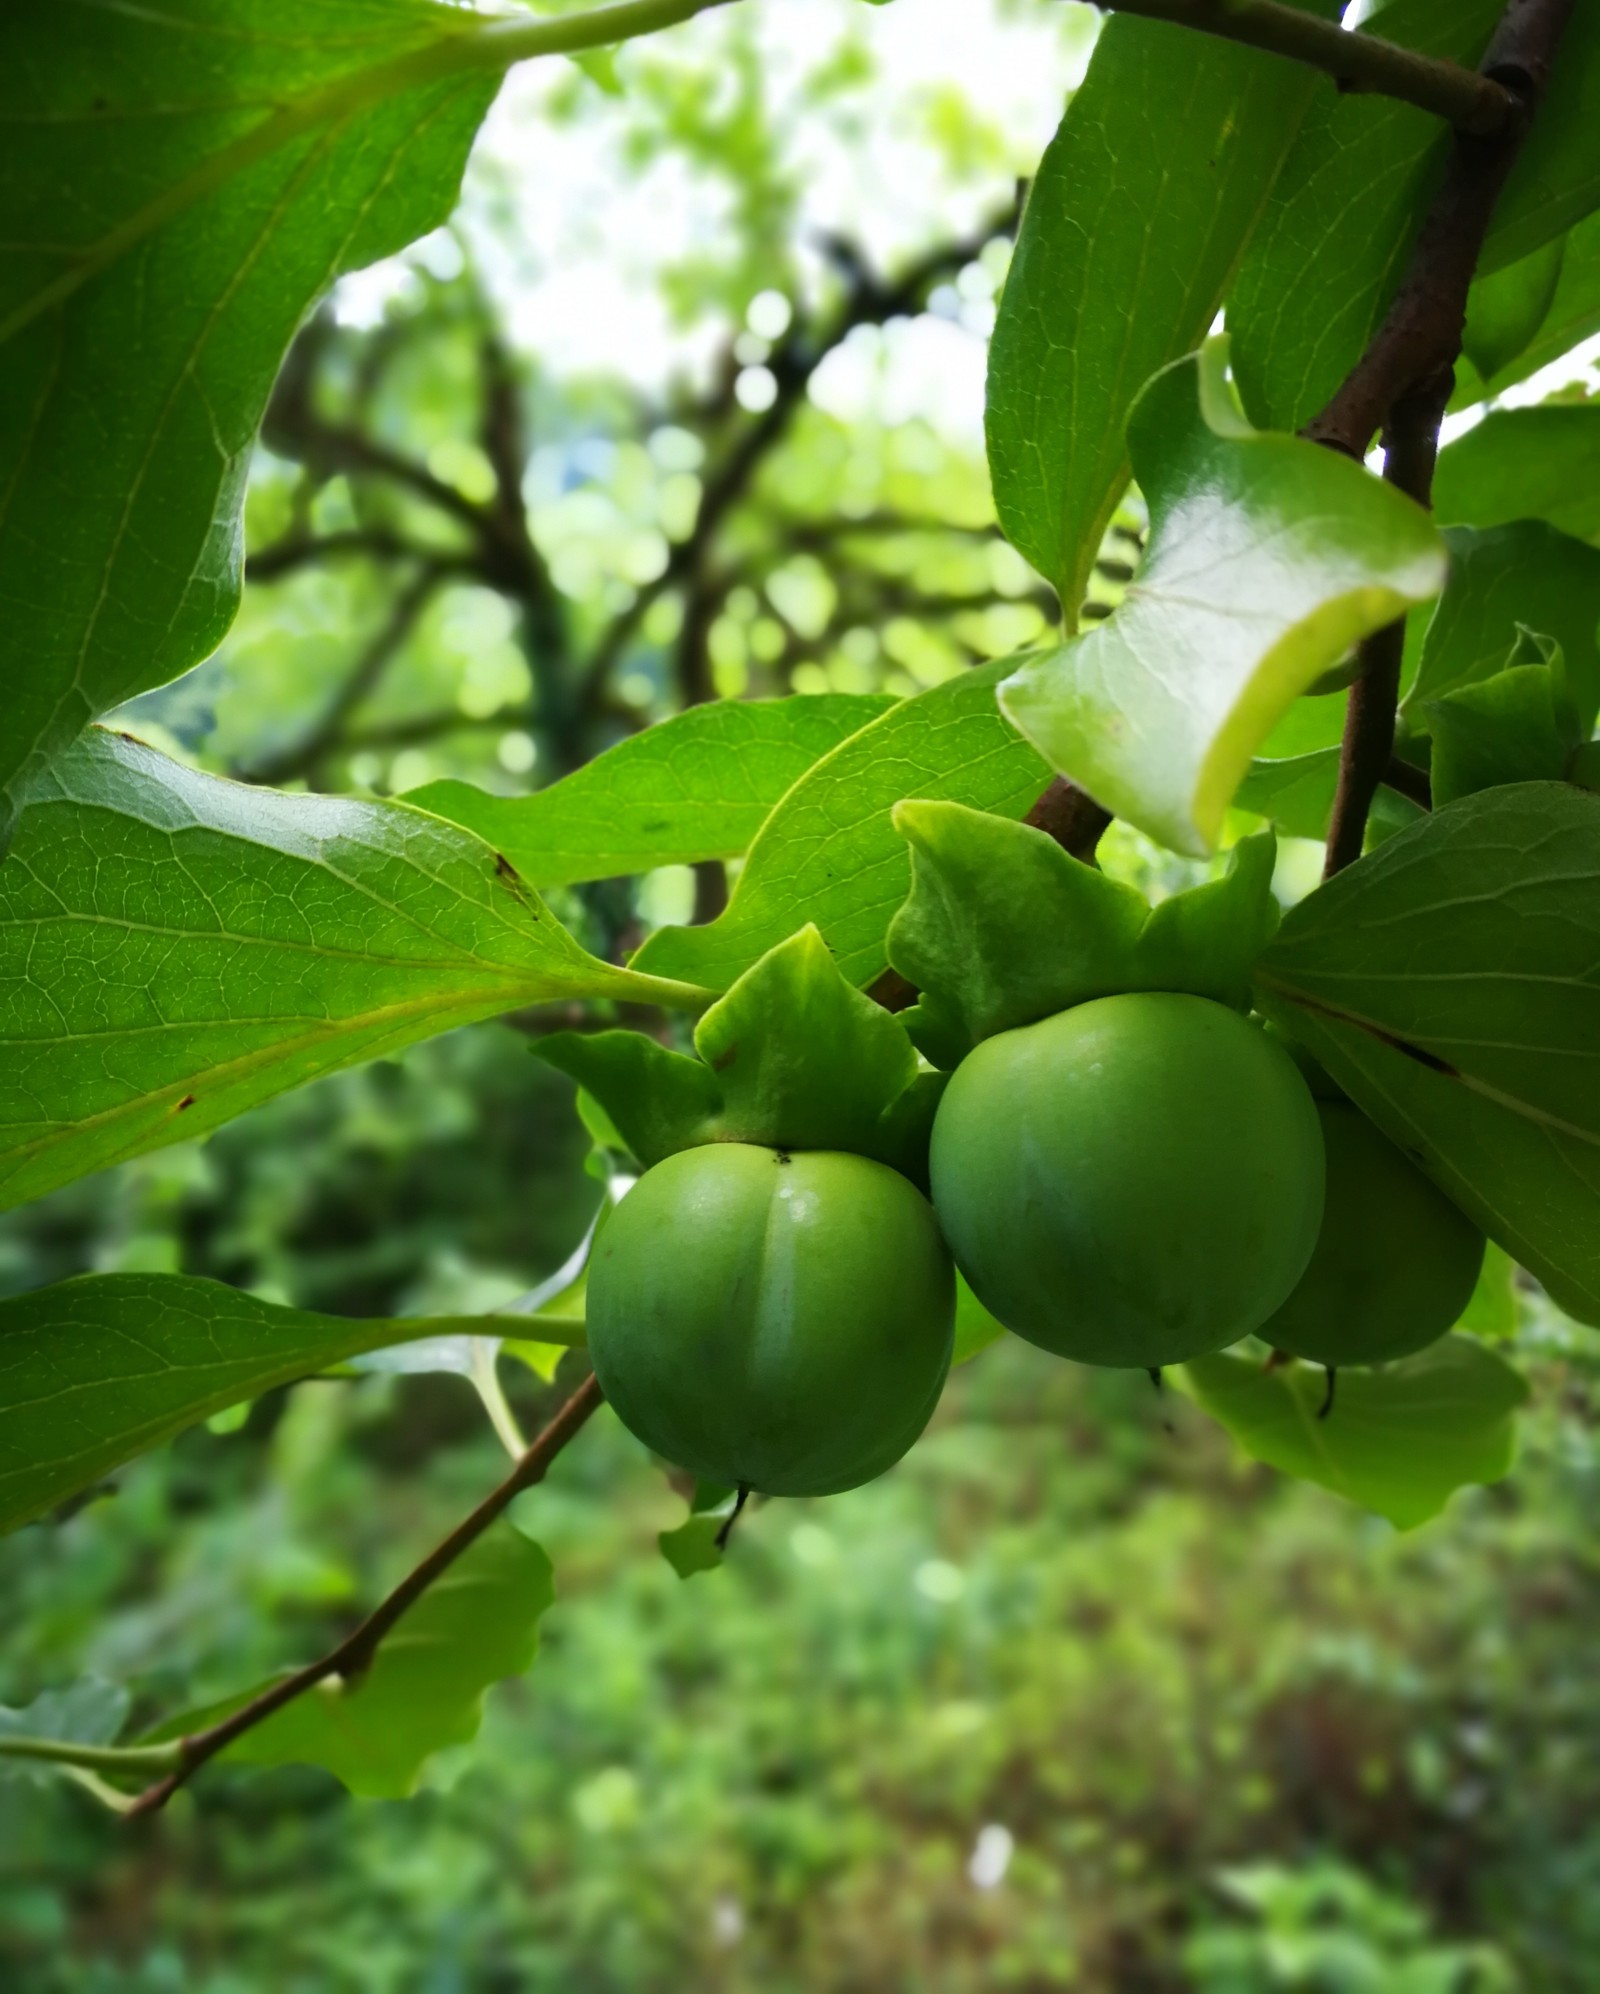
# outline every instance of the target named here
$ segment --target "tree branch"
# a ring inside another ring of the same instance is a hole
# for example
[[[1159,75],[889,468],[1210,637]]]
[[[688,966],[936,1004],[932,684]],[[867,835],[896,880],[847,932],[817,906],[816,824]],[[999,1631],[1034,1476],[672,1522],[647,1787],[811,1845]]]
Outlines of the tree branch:
[[[246,566],[246,580],[255,584],[274,581],[302,567],[354,555],[385,562],[416,560],[430,562],[442,571],[482,576],[482,565],[469,554],[457,554],[435,549],[387,529],[359,527],[321,534],[294,532],[249,556]]]
[[[747,491],[761,463],[785,435],[822,360],[859,325],[881,323],[915,309],[937,279],[973,260],[988,242],[1016,227],[1020,200],[968,238],[935,246],[889,282],[874,275],[852,252],[847,258],[834,243],[834,262],[846,271],[846,293],[842,306],[820,336],[797,323],[766,362],[778,386],[773,404],[741,430],[730,450],[705,481],[693,532],[674,546],[662,575],[639,590],[631,605],[603,633],[585,670],[585,702],[593,700],[624,654],[651,604],[667,591],[683,585],[696,572],[729,510]]]
[[[1380,328],[1346,381],[1304,433],[1312,439],[1361,460],[1380,425],[1384,433],[1386,479],[1425,507],[1429,504],[1442,417],[1454,385],[1469,290],[1498,197],[1542,98],[1574,0],[1510,0],[1485,57],[1482,72],[1514,95],[1519,111],[1495,139],[1458,134],[1444,182],[1420,230],[1398,292]],[[1373,634],[1360,646],[1358,675],[1351,691],[1323,875],[1328,878],[1361,856],[1371,802],[1391,767],[1404,640],[1402,619]]]
[[[1408,102],[1473,136],[1492,137],[1506,130],[1516,114],[1513,96],[1492,74],[1475,73],[1449,61],[1434,59],[1360,31],[1349,31],[1275,0],[1112,0],[1115,11],[1178,25],[1281,55],[1327,73],[1343,90],[1377,93]]]
[[[1511,0],[1486,54],[1482,71],[1513,94],[1519,112],[1495,140],[1458,135],[1443,186],[1424,220],[1399,289],[1383,321],[1357,365],[1324,410],[1307,425],[1305,435],[1360,459],[1400,397],[1453,369],[1459,355],[1468,294],[1498,198],[1548,84],[1553,58],[1576,0]]]
[[[243,781],[272,785],[309,772],[339,743],[345,720],[375,689],[443,576],[437,564],[423,567],[392,603],[389,615],[321,716],[299,740],[265,757],[240,773]]]
[[[171,1772],[137,1796],[128,1811],[128,1818],[157,1811],[198,1769],[242,1735],[321,1682],[335,1676],[352,1683],[370,1666],[382,1641],[427,1588],[506,1511],[518,1495],[543,1480],[551,1464],[599,1406],[603,1395],[592,1374],[573,1394],[519,1458],[510,1473],[472,1513],[440,1542],[348,1637],[319,1660],[277,1682],[234,1713],[205,1730],[177,1741],[177,1763]]]

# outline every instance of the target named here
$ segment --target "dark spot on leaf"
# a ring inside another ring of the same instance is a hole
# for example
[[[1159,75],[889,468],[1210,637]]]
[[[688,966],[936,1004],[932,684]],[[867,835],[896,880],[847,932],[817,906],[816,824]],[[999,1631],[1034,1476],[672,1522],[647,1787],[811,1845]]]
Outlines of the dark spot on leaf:
[[[520,876],[516,869],[503,853],[496,851],[495,856],[497,874],[509,880],[520,881]]]
[[[724,1071],[734,1063],[738,1055],[738,1043],[734,1042],[712,1062],[713,1070],[719,1072]]]
[[[793,1161],[790,1153],[780,1151],[775,1154],[775,1162],[781,1166],[787,1166]]]
[[[175,1111],[181,1113],[196,1104],[196,1096],[191,1093],[186,1095],[177,1102]]]
[[[98,113],[107,111],[110,107],[109,100],[103,96],[98,96],[92,102],[90,107],[92,111]]]

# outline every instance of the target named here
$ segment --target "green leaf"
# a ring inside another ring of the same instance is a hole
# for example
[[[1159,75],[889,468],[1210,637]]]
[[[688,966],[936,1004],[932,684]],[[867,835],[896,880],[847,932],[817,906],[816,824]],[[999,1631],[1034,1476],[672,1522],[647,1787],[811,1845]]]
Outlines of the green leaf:
[[[1414,726],[1424,703],[1503,670],[1521,629],[1534,629],[1554,639],[1564,654],[1585,732],[1592,727],[1600,696],[1600,552],[1538,520],[1525,520],[1483,531],[1455,527],[1445,534],[1450,560],[1450,578],[1422,638],[1416,674],[1403,709]]]
[[[672,1530],[658,1533],[658,1545],[661,1555],[683,1581],[721,1567],[725,1558],[725,1548],[717,1541],[723,1526],[720,1518],[713,1516],[691,1516],[684,1524]]]
[[[0,1531],[8,1530],[93,1487],[111,1471],[215,1412],[364,1352],[424,1338],[482,1332],[492,1318],[351,1319],[326,1316],[268,1303],[213,1281],[176,1275],[115,1274],[80,1277],[0,1303]]]
[[[123,1729],[131,1699],[126,1688],[88,1675],[64,1689],[47,1691],[22,1708],[0,1708],[0,1741],[16,1737],[51,1740],[70,1745],[109,1746]],[[64,1765],[40,1759],[0,1756],[0,1781],[11,1779],[42,1785],[62,1776]]]
[[[1566,237],[1557,237],[1525,258],[1476,281],[1471,288],[1462,344],[1466,357],[1483,378],[1491,378],[1507,370],[1534,339],[1554,303],[1564,260]]]
[[[1229,803],[1272,724],[1362,637],[1440,591],[1447,571],[1443,544],[1421,508],[1347,458],[1294,438],[1255,431],[1243,420],[1223,378],[1224,344],[1217,343],[1163,372],[1145,389],[1129,426],[1133,462],[1152,514],[1149,551],[1122,606],[1107,622],[1027,662],[1000,688],[1001,707],[1056,767],[1106,807],[1177,851],[1201,855],[1214,847]]]
[[[266,9],[249,0],[157,11],[65,3],[6,9],[0,25],[0,118],[28,136],[9,145],[0,175],[10,239],[0,263],[0,346],[9,386],[0,423],[0,457],[12,467],[0,529],[0,591],[8,605],[3,655],[8,696],[0,728],[0,791],[66,744],[93,716],[188,669],[218,643],[237,609],[241,572],[240,509],[250,446],[279,361],[309,304],[337,275],[395,251],[448,216],[470,143],[499,78],[456,73],[368,103],[335,101],[320,119],[300,115],[320,91],[359,84],[363,70],[461,33],[460,13],[419,0],[294,0]]]
[[[551,1563],[541,1547],[504,1521],[479,1538],[409,1609],[380,1646],[371,1667],[351,1685],[333,1678],[305,1693],[225,1748],[219,1759],[260,1767],[305,1764],[327,1769],[352,1792],[363,1797],[402,1798],[414,1792],[425,1761],[436,1751],[471,1741],[479,1729],[485,1692],[497,1681],[526,1673],[537,1653],[540,1618],[555,1600]],[[153,1739],[194,1733],[224,1717],[272,1685],[264,1682],[225,1702],[186,1714],[162,1726]]]
[[[1512,1338],[1519,1326],[1515,1282],[1516,1268],[1509,1256],[1493,1242],[1489,1242],[1474,1292],[1456,1327],[1460,1331],[1500,1339]]]
[[[1435,808],[1496,785],[1561,780],[1578,739],[1575,716],[1567,695],[1560,649],[1551,644],[1547,661],[1515,664],[1491,678],[1464,686],[1427,705],[1424,710],[1433,743],[1431,774]]]
[[[1494,411],[1440,453],[1433,494],[1436,515],[1442,524],[1493,527],[1517,520],[1540,519],[1581,540],[1600,539],[1600,403],[1560,403]]]
[[[1234,808],[1257,813],[1288,835],[1320,841],[1326,838],[1337,789],[1340,748],[1329,747],[1282,759],[1260,758],[1254,760],[1234,799]],[[1369,814],[1367,843],[1375,846],[1424,814],[1418,805],[1389,788],[1380,786]]]
[[[808,922],[815,923],[850,982],[867,984],[885,967],[885,930],[908,885],[909,859],[889,813],[906,797],[946,798],[1017,818],[1025,812],[1048,780],[1048,769],[999,714],[993,692],[1014,661],[1002,660],[952,679],[900,704],[824,757],[790,790],[759,832],[724,914],[703,927],[662,929],[634,956],[632,968],[723,990],[763,955]]]
[[[686,18],[697,0],[640,0],[563,21],[488,20],[430,0],[187,0],[162,8],[68,0],[0,9],[0,122],[19,133],[0,162],[6,240],[0,252],[0,355],[8,388],[0,406],[0,592],[7,609],[0,659],[0,846],[23,783],[95,715],[186,670],[216,646],[238,607],[242,549],[240,514],[249,452],[279,361],[310,304],[338,275],[391,253],[447,218],[473,135],[508,64],[535,54],[579,51]]]
[[[922,1181],[938,1084],[919,1074],[916,1055],[903,1024],[844,979],[815,927],[808,927],[771,951],[704,1014],[695,1033],[698,1060],[671,1052],[640,1033],[554,1034],[535,1048],[537,1055],[575,1078],[599,1102],[634,1156],[647,1168],[678,1150],[725,1140],[779,1148],[844,1150],[872,1157]]]
[[[965,1363],[1007,1334],[1005,1327],[982,1306],[958,1270],[956,1284],[956,1313],[952,1368]]]
[[[35,787],[0,875],[0,1046],[0,1207],[14,1205],[131,1155],[202,1134],[284,1089],[469,1021],[547,999],[604,996],[693,1005],[698,994],[618,970],[585,954],[515,874],[473,835],[403,805],[262,792],[193,772],[126,738],[93,730]]]
[[[1581,3],[1573,8],[1553,64],[1548,89],[1495,208],[1479,267],[1480,274],[1490,274],[1529,255],[1600,209],[1600,150],[1594,136],[1600,128],[1600,10]]]
[[[1406,264],[1419,220],[1440,179],[1451,141],[1440,120],[1383,96],[1323,90],[1305,117],[1228,297],[1227,320],[1241,395],[1250,417],[1263,427],[1296,431],[1321,409],[1349,372],[1381,320]],[[1503,9],[1502,0],[1400,0],[1375,10],[1361,27],[1401,45],[1475,66]]]
[[[818,759],[897,703],[891,696],[821,695],[762,701],[724,701],[695,707],[622,742],[548,788],[522,798],[498,798],[454,779],[436,782],[409,793],[403,800],[468,828],[502,853],[529,884],[539,887],[638,873],[662,865],[739,856],[783,795]]]
[[[1237,846],[1226,878],[1173,895],[1152,909],[1142,893],[1073,858],[1042,831],[955,805],[912,802],[897,807],[894,820],[913,848],[911,892],[889,931],[890,961],[922,994],[906,1025],[927,1058],[952,1068],[981,1040],[1093,998],[1128,990],[1178,989],[1248,1010],[1252,968],[1279,918],[1271,890],[1275,842],[1270,832]]]
[[[1563,238],[1559,277],[1549,307],[1530,339],[1487,380],[1466,361],[1459,364],[1452,410],[1467,407],[1491,394],[1498,395],[1564,355],[1600,329],[1600,216],[1597,212]],[[1552,252],[1547,248],[1475,284],[1469,297],[1469,326],[1475,311],[1481,311],[1481,291],[1500,283],[1503,277],[1535,289],[1542,260]]]
[[[1013,543],[1058,590],[1072,628],[1104,530],[1129,479],[1126,419],[1144,381],[1204,338],[1304,113],[1321,85],[1312,72],[1259,52],[1162,23],[1113,14],[1101,31],[1088,71],[1034,179],[990,347],[987,424],[989,460],[999,520]],[[1305,10],[1331,15],[1331,3]]]
[[[1492,789],[1433,813],[1321,887],[1290,913],[1257,970],[1258,1001],[1269,1016],[1316,1057],[1354,1100],[1483,1230],[1543,1283],[1561,1307],[1581,1320],[1600,1323],[1600,797],[1566,784],[1534,784]]]
[[[1326,1389],[1322,1368],[1297,1361],[1267,1369],[1258,1357],[1224,1352],[1180,1367],[1176,1380],[1250,1455],[1283,1473],[1320,1485],[1386,1517],[1400,1529],[1411,1529],[1439,1514],[1458,1487],[1501,1480],[1513,1465],[1516,1439],[1515,1412],[1528,1396],[1523,1378],[1496,1354],[1468,1337],[1451,1335],[1411,1358],[1383,1367],[1341,1370],[1334,1405],[1326,1420],[1317,1417]]]

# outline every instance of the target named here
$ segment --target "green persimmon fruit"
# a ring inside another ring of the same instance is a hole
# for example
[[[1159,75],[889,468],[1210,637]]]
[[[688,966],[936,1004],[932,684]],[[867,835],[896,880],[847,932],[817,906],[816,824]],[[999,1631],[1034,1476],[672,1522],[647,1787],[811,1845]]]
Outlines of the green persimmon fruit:
[[[646,1172],[598,1235],[587,1291],[589,1347],[601,1386],[625,1425],[653,1451],[704,1479],[778,1496],[830,1495],[883,1473],[909,1449],[931,1417],[950,1365],[955,1307],[954,1269],[928,1200],[899,1172],[854,1154],[772,1149],[730,1142],[677,1152]]]
[[[1485,1247],[1483,1235],[1357,1108],[1346,1102],[1318,1102],[1327,1163],[1326,1203],[1320,1234],[1303,1277],[1279,1309],[1259,1327],[1261,1336],[1291,1354],[1333,1367],[1378,1363],[1414,1353],[1446,1333],[1461,1316],[1477,1282]]]
[[[1323,1203],[1324,1158],[1315,1103],[1293,1060],[1258,1027],[1215,1001],[1177,993],[1128,993],[1089,1002],[981,1042],[956,1071],[940,1103],[932,1139],[931,1174],[935,1209],[962,1272],[984,1306],[1017,1334],[1062,1356],[1100,1365],[1154,1368],[1214,1351],[1255,1330],[1300,1280],[1317,1238]]]

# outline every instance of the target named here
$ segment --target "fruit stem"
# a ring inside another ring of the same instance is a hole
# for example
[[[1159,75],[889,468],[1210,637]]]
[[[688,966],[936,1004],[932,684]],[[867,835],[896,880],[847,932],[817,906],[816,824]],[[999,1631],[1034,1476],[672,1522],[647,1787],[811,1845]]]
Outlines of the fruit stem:
[[[714,1542],[719,1551],[726,1551],[733,1529],[744,1509],[752,1488],[748,1483],[741,1482],[738,1486],[735,1504],[716,1536]]]

